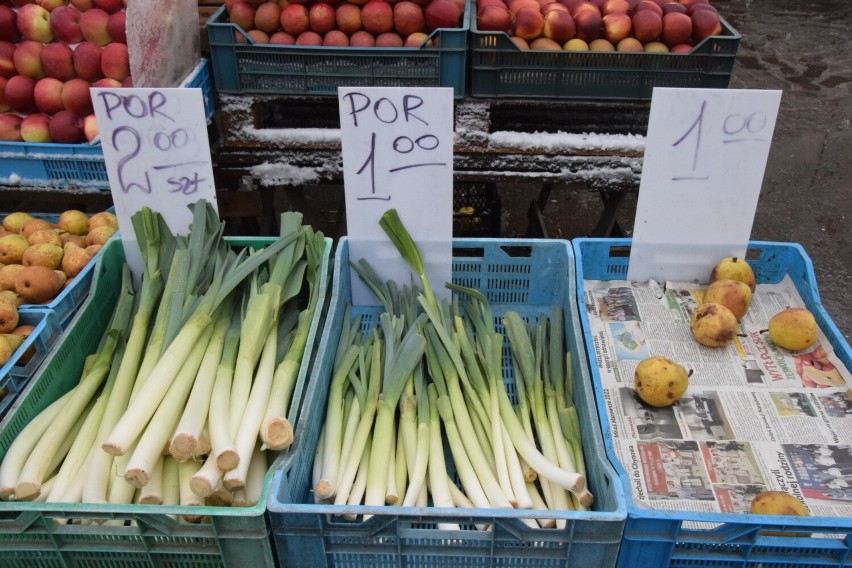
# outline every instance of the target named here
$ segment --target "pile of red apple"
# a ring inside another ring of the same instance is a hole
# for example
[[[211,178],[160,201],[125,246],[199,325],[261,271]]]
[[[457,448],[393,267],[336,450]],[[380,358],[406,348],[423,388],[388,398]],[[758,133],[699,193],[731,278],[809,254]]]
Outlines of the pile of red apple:
[[[722,29],[718,12],[707,0],[477,0],[477,30],[482,31],[500,31],[508,33],[520,49],[584,51],[657,52],[688,53],[697,44],[708,37],[721,34]]]
[[[0,0],[0,120],[0,141],[78,143],[96,138],[97,130],[89,87],[118,87],[131,85],[125,27],[125,0]]]
[[[439,28],[459,28],[464,14],[464,0],[231,0],[224,0],[230,21],[244,30],[254,43],[307,46],[362,47],[418,47],[434,45],[428,34]],[[237,40],[246,41],[238,32]]]

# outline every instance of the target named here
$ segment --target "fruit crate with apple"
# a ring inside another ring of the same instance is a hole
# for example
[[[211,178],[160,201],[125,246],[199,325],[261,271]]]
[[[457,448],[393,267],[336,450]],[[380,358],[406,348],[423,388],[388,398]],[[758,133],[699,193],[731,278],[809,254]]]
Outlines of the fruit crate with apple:
[[[624,523],[623,490],[605,456],[594,413],[593,399],[574,296],[573,255],[568,241],[533,239],[453,239],[453,282],[481,290],[489,299],[496,319],[511,309],[529,320],[550,312],[552,305],[563,307],[566,346],[571,353],[571,370],[574,381],[574,402],[580,419],[589,486],[596,498],[588,511],[548,511],[548,515],[567,523],[564,529],[534,529],[521,522],[525,512],[515,509],[341,506],[315,503],[312,479],[313,462],[325,416],[335,351],[347,318],[361,317],[360,330],[365,333],[377,325],[381,308],[362,306],[347,307],[352,301],[349,242],[345,236],[338,242],[327,318],[299,419],[294,447],[275,474],[268,505],[280,565],[292,567],[341,566],[551,566],[555,567],[614,566]],[[513,372],[505,351],[503,374],[510,397],[516,397]],[[341,515],[373,514],[369,520],[345,521]],[[441,523],[461,526],[457,529],[442,527]],[[447,459],[448,472],[452,475],[452,459]]]
[[[456,183],[453,194],[453,236],[467,238],[494,238],[500,236],[501,226],[501,203],[496,183],[491,182],[479,183]]]
[[[10,358],[0,369],[0,421],[4,417],[16,400],[19,393],[24,389],[58,341],[63,331],[53,311],[41,308],[19,309],[19,326],[32,326],[32,329],[21,344],[14,352]]]
[[[299,37],[279,40],[286,43],[277,43],[274,37],[257,37],[253,28],[257,19],[252,13],[246,19],[238,14],[229,15],[226,5],[222,6],[208,21],[206,26],[214,79],[218,93],[247,94],[322,96],[337,96],[338,86],[391,87],[453,87],[456,99],[466,95],[468,37],[471,0],[465,0],[464,13],[459,15],[458,27],[443,26],[409,35],[419,34],[416,41],[405,47],[402,41],[388,41],[388,47],[375,46],[376,37],[364,30],[352,31],[352,41],[339,29],[330,30],[322,36],[308,28],[302,35],[312,34],[312,42],[303,44]],[[363,9],[367,7],[344,1],[328,14],[329,26],[335,28],[336,14],[344,6]],[[267,28],[273,36],[287,33],[282,29],[272,32],[278,21],[285,22],[287,14],[283,13]],[[298,10],[307,27],[310,12],[298,3],[292,10]],[[326,38],[332,32],[337,32],[341,42],[329,43]],[[364,42],[356,44],[355,34],[366,34]],[[384,16],[393,17],[389,3],[381,2],[388,11]],[[403,36],[402,30],[379,35]],[[361,15],[357,14],[359,28]]]
[[[475,2],[471,18],[471,67],[470,94],[475,97],[514,97],[555,99],[650,100],[654,87],[703,88],[728,88],[741,36],[725,19],[717,15],[711,34],[696,41],[690,38],[682,41],[672,33],[672,42],[657,41],[662,19],[650,26],[655,28],[639,41],[633,17],[625,16],[620,32],[610,15],[600,18],[600,11],[586,24],[581,17],[569,16],[561,30],[554,23],[552,32],[547,26],[558,18],[548,13],[543,16],[536,9],[526,22],[520,17],[504,17],[510,13],[508,7],[491,6],[503,0],[492,0],[479,11]],[[644,51],[615,51],[613,41],[598,51],[593,42],[603,40],[608,32],[613,40],[628,34],[627,39],[635,39]],[[686,20],[684,26],[694,30],[689,16],[679,12]],[[529,0],[507,0],[506,5]],[[623,0],[607,0],[613,3],[629,4]],[[580,39],[582,29],[587,41]],[[527,23],[527,29],[517,28]],[[583,43],[568,46],[578,40]],[[556,43],[548,37],[559,38]],[[685,4],[672,1],[667,4]],[[565,2],[566,6],[579,4]],[[615,29],[610,33],[607,25]]]
[[[273,466],[267,471],[260,500],[253,506],[186,506],[0,501],[0,556],[3,566],[157,566],[255,568],[272,568],[275,564],[266,504],[273,473]],[[76,385],[88,354],[96,350],[118,299],[125,256],[121,241],[113,238],[104,248],[96,264],[91,295],[72,323],[0,424],[0,461],[16,437],[34,416]],[[331,239],[326,237],[318,291],[321,298],[310,327],[305,349],[312,352],[320,331],[332,249]],[[306,356],[300,366],[288,419],[296,425],[299,402],[304,392],[311,362]],[[226,242],[236,247],[258,248],[273,243],[274,237],[226,237]],[[201,522],[189,522],[191,517]]]
[[[852,518],[831,516],[787,516],[663,510],[637,506],[632,496],[630,478],[616,454],[602,390],[602,384],[586,311],[581,309],[586,344],[606,450],[624,485],[628,515],[617,564],[623,568],[671,566],[791,566],[805,563],[816,566],[848,566],[851,559],[849,541],[852,536]],[[746,259],[753,270],[757,284],[778,283],[786,276],[790,277],[808,309],[813,313],[819,327],[828,338],[836,356],[848,368],[852,368],[852,350],[821,304],[812,262],[802,247],[793,243],[753,241],[749,245]],[[584,280],[623,280],[627,276],[631,239],[583,239],[573,240],[576,261],[577,301],[584,306]]]
[[[0,141],[0,186],[13,187],[43,187],[109,191],[109,182],[101,144],[97,140],[91,143],[68,144]],[[181,86],[187,88],[201,88],[204,103],[205,115],[210,122],[214,109],[213,89],[208,60],[202,58],[196,66],[184,80]]]

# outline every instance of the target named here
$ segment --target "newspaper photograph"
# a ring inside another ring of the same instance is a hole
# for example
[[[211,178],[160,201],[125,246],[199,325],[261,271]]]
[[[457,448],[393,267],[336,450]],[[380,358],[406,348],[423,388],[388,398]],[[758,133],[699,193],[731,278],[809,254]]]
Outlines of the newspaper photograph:
[[[821,331],[814,346],[798,353],[782,349],[770,341],[766,332],[770,316],[786,308],[805,305],[788,276],[781,283],[758,285],[734,343],[718,348],[705,347],[693,339],[689,322],[692,311],[701,304],[703,286],[693,283],[673,282],[585,281],[583,307],[589,315],[592,345],[602,383],[603,399],[617,454],[629,476],[634,499],[639,505],[657,509],[720,512],[748,512],[753,497],[765,490],[782,490],[795,496],[816,516],[852,516],[852,444],[852,377]],[[636,395],[632,379],[639,361],[654,355],[669,357],[691,372],[686,393],[672,406],[656,408],[645,403]]]

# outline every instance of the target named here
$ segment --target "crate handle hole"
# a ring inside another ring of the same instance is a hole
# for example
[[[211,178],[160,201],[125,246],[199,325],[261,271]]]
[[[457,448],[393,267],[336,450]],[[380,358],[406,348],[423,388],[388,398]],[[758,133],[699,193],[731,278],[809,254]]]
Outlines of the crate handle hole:
[[[629,258],[630,254],[631,248],[630,246],[612,246],[609,251],[609,258]]]

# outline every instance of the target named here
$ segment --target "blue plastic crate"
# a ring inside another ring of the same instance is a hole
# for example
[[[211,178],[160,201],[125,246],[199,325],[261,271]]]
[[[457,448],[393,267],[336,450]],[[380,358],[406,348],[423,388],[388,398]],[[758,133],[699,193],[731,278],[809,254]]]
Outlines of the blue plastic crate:
[[[24,142],[0,142],[0,184],[8,186],[37,187],[56,187],[63,188],[70,186],[88,190],[109,190],[108,177],[102,149],[99,143],[89,144],[31,143]],[[209,66],[207,59],[201,59],[198,64],[183,82],[182,86],[189,88],[201,88],[204,101],[205,115],[209,122],[215,110]]]
[[[35,327],[31,333],[0,369],[0,388],[6,392],[0,399],[0,420],[14,403],[18,395],[26,386],[28,382],[34,375],[62,334],[62,330],[53,312],[47,309],[30,308],[19,310],[19,325],[31,325]],[[24,354],[32,348],[32,353],[28,359],[24,360]]]
[[[370,48],[255,44],[243,29],[229,21],[225,5],[216,11],[206,24],[214,78],[218,93],[235,94],[247,94],[337,96],[337,86],[384,87],[452,87],[456,98],[462,98],[466,92],[468,34],[471,3],[467,0],[461,28],[443,28],[433,31],[429,36],[438,44],[434,47],[408,48]],[[246,39],[238,42],[237,34]]]
[[[604,406],[599,372],[589,332],[589,319],[585,310],[580,311],[606,449],[623,483],[628,505],[628,517],[618,563],[621,567],[704,566],[733,567],[789,566],[804,565],[825,567],[852,566],[852,518],[828,517],[783,517],[764,515],[670,511],[637,507],[633,500],[628,477],[614,450],[610,426]],[[750,243],[746,259],[753,268],[757,283],[778,283],[788,274],[809,310],[813,313],[823,333],[827,336],[836,355],[848,368],[852,368],[852,350],[820,303],[812,262],[799,244],[754,241]],[[578,302],[583,305],[583,280],[624,280],[627,276],[631,241],[627,239],[575,239],[573,243],[576,260]],[[783,536],[765,534],[766,530]]]
[[[123,566],[151,567],[156,566],[255,568],[272,568],[275,564],[266,505],[272,482],[271,468],[267,473],[259,503],[252,507],[195,507],[150,505],[24,502],[0,502],[0,565],[13,567],[96,566],[104,567]],[[14,438],[34,416],[76,384],[86,356],[96,349],[117,300],[125,252],[119,239],[113,239],[105,246],[94,269],[92,293],[60,341],[0,424],[0,461],[8,450]],[[319,277],[319,305],[310,326],[305,353],[312,351],[321,326],[321,315],[326,300],[332,242],[327,237]],[[305,357],[300,367],[288,419],[295,424],[310,365],[309,358]],[[266,237],[225,237],[231,246],[258,248],[271,243],[274,239]],[[180,520],[179,515],[203,515],[204,521],[196,524]],[[91,521],[66,523],[70,519]]]
[[[548,314],[553,303],[564,307],[566,342],[572,352],[572,371],[575,383],[574,399],[583,427],[583,444],[588,470],[588,484],[596,499],[591,512],[562,511],[548,512],[546,516],[566,520],[566,529],[531,529],[518,520],[525,514],[516,510],[345,506],[312,504],[311,475],[313,459],[324,416],[335,348],[341,332],[346,304],[351,301],[348,239],[342,238],[336,251],[334,279],[327,321],[299,419],[294,449],[275,475],[268,505],[280,565],[290,567],[355,566],[614,566],[624,524],[623,490],[605,456],[594,413],[591,387],[580,335],[579,321],[574,301],[573,257],[568,241],[538,240],[454,239],[453,280],[458,284],[483,290],[489,298],[496,319],[509,310],[518,311],[523,318]],[[353,307],[353,315],[363,315],[362,327],[376,324],[379,308]],[[365,522],[342,522],[331,515],[346,512],[375,515]],[[442,521],[472,528],[456,531],[436,528]],[[491,524],[490,532],[472,529],[475,524]],[[514,382],[509,368],[503,370],[509,386]]]

